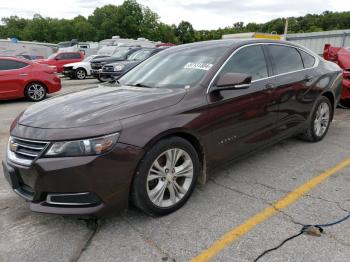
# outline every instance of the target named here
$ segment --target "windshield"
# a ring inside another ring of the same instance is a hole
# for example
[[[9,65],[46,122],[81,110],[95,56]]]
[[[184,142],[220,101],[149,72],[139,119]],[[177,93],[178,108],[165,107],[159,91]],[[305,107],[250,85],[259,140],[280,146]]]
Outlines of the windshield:
[[[143,60],[147,58],[151,54],[152,50],[151,50],[143,49],[145,50],[140,50],[135,52],[128,56],[127,60],[130,61],[134,61]]]
[[[47,58],[51,60],[55,58],[57,54],[58,53],[53,53],[55,54],[52,54]]]
[[[204,76],[207,72],[218,60],[226,51],[228,47],[212,47],[186,49],[181,49],[174,52],[173,50],[166,50],[148,59],[139,66],[136,67],[118,80],[120,84],[133,86],[133,85],[154,87],[181,88],[188,86],[190,87],[196,85]]]
[[[72,45],[72,43],[70,42],[60,42],[62,43],[58,43],[59,48],[64,48],[73,46]]]
[[[112,56],[112,57],[121,58],[125,57],[125,56],[129,51],[132,48],[128,47],[119,47],[116,51]]]
[[[93,55],[89,56],[82,60],[82,62],[88,62],[94,58],[95,56],[96,55]]]

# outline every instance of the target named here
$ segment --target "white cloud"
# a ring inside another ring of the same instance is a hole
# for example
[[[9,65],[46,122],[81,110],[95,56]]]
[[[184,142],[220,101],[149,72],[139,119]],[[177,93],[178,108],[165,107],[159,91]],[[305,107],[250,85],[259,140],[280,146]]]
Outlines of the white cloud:
[[[243,1],[225,0],[139,0],[138,2],[149,7],[160,15],[162,21],[169,24],[173,23],[178,24],[182,19],[191,22],[195,29],[214,29],[231,25],[235,22],[242,21],[246,23],[251,22],[264,22],[278,17],[299,16],[309,13],[321,13],[326,10],[335,11],[349,11],[348,0],[295,0],[291,1],[279,0],[247,0]],[[58,18],[72,18],[78,15],[89,16],[96,7],[101,7],[107,4],[121,4],[123,0],[61,0],[52,4],[45,0],[11,0],[11,1],[0,1],[0,17],[7,17],[11,15],[16,15],[21,17],[30,18],[36,13],[46,16]]]

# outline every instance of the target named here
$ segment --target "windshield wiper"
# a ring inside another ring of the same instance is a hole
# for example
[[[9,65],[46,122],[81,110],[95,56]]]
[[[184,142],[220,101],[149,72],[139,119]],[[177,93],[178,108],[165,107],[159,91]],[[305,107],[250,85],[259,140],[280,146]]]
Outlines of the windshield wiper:
[[[137,83],[129,86],[142,87],[148,88],[152,88],[154,87],[141,83]]]

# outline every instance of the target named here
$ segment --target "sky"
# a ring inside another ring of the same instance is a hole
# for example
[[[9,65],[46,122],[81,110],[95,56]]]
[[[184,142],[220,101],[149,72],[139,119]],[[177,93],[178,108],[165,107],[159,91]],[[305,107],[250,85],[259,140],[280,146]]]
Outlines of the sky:
[[[210,0],[137,0],[140,4],[150,7],[153,11],[157,12],[162,22],[169,24],[178,24],[181,20],[189,21],[196,30],[207,29],[216,29],[220,27],[231,26],[236,22],[242,21],[245,23],[254,22],[259,23],[266,22],[272,19],[280,17],[302,16],[308,13],[319,14],[326,10],[333,11],[350,11],[349,0]],[[61,0],[53,2],[49,0],[14,0],[8,1],[2,0],[0,3],[0,18],[15,15],[26,18],[31,18],[36,12],[45,17],[62,18],[70,19],[78,15],[89,16],[96,7],[101,7],[107,4],[113,4],[117,5],[121,4],[124,0]]]

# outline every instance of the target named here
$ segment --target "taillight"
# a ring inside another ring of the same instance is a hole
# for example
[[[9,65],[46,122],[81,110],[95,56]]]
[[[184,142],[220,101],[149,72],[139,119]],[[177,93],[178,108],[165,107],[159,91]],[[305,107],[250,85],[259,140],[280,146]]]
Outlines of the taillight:
[[[49,67],[45,70],[43,71],[49,74],[53,74],[57,73],[57,67],[55,66],[47,66]]]
[[[343,78],[349,80],[350,80],[350,71],[346,70],[344,70],[343,73]]]

